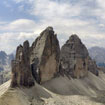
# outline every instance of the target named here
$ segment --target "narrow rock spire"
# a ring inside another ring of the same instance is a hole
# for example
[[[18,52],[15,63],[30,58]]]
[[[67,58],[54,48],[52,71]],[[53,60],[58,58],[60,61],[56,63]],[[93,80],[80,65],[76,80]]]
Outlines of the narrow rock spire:
[[[26,40],[23,44],[23,46],[21,45],[17,47],[16,56],[15,60],[12,61],[12,76],[11,87],[20,87],[21,86],[30,87],[34,85],[34,79],[33,79],[31,70],[30,65],[30,55],[29,42],[27,41]]]

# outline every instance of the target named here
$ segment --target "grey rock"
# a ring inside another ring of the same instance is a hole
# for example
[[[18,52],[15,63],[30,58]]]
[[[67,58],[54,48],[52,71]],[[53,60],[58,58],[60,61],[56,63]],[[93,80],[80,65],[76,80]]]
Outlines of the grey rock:
[[[67,42],[63,45],[61,49],[60,62],[60,72],[61,74],[65,74],[70,76],[74,78],[79,78],[87,76],[88,72],[89,71],[94,72],[92,73],[96,74],[97,67],[96,66],[93,62],[89,56],[87,48],[85,46],[81,41],[77,35],[71,35],[71,36]]]
[[[32,59],[30,59],[32,71],[33,76],[38,83],[41,83],[49,80],[54,77],[54,76],[59,70],[59,63],[60,51],[59,42],[57,38],[57,36],[58,35],[54,34],[53,28],[51,27],[49,27],[45,29],[40,35],[33,43],[31,47],[31,53],[30,58]]]
[[[11,87],[17,87],[21,86],[30,87],[34,85],[34,79],[33,79],[31,70],[30,65],[30,53],[29,42],[27,41],[26,40],[23,44],[23,46],[21,45],[17,47],[16,56],[15,60],[12,61],[12,78]]]

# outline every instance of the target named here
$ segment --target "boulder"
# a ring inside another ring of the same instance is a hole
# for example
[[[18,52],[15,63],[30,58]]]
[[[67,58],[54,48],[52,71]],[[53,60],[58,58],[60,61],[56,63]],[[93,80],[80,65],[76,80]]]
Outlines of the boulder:
[[[78,36],[74,34],[73,36],[72,34],[68,41],[63,45],[61,49],[60,60],[60,72],[62,75],[66,74],[68,76],[75,78],[81,78],[87,76],[88,72],[89,71],[93,72],[95,75],[97,70],[95,69],[97,68],[95,64],[93,62],[89,56],[88,50],[87,49],[83,43],[81,41]]]
[[[17,47],[16,56],[15,60],[12,61],[12,76],[11,87],[17,87],[21,86],[30,87],[34,85],[34,79],[33,79],[31,70],[30,65],[30,53],[29,42],[27,41],[25,41],[22,47],[22,45],[21,45]]]
[[[47,27],[33,43],[30,49],[31,49],[30,60],[31,64],[31,68],[34,79],[39,83],[41,83],[49,80],[55,76],[59,70],[59,63],[60,51],[59,42],[57,38],[57,36],[58,35],[54,34],[53,28],[51,27]]]

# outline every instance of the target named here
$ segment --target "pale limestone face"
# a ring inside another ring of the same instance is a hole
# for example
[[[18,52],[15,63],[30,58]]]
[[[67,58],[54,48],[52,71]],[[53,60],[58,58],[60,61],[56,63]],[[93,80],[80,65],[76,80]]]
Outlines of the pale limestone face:
[[[53,76],[54,78],[54,75],[57,71],[57,64],[58,66],[56,59],[55,60],[55,55],[52,55],[52,57],[51,55],[47,61],[47,62],[43,67],[43,64],[40,68],[41,76],[42,83],[43,82],[50,80]]]

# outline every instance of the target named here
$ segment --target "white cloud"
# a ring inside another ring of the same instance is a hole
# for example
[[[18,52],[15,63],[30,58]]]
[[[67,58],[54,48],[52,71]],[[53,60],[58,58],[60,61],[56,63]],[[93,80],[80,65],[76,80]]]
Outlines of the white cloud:
[[[0,25],[4,25],[8,23],[6,22],[0,21]]]
[[[0,47],[0,50],[4,50],[8,52],[9,53],[13,51],[21,42],[21,45],[23,41],[28,40],[32,43],[32,42],[41,32],[42,31],[48,26],[50,26],[50,25],[54,27],[55,33],[57,33],[59,38],[60,43],[62,46],[67,39],[68,39],[71,34],[75,34],[76,33],[83,41],[87,46],[88,47],[92,46],[97,44],[97,39],[97,38],[101,40],[105,39],[103,34],[101,34],[95,31],[96,30],[95,27],[91,26],[91,23],[76,19],[71,19],[71,20],[56,18],[56,20],[54,19],[51,21],[43,20],[39,22],[41,23],[35,23],[34,21],[30,20],[25,20],[23,19],[14,21],[10,23],[6,26],[5,25],[4,29],[8,29],[10,32],[6,33],[1,34],[0,37],[0,46],[4,46],[2,47]],[[104,44],[102,43],[98,43],[100,45]],[[89,39],[95,39],[94,41]],[[12,32],[10,31],[14,31],[15,32]]]
[[[105,28],[105,24],[99,24],[99,26],[103,28],[104,26]]]
[[[23,43],[25,40],[29,40],[30,41],[30,45],[34,39],[39,35],[42,30],[41,26],[35,23],[35,21],[26,19],[19,19],[17,20],[16,20],[12,22],[8,23],[2,22],[0,22],[0,31],[5,31],[1,33],[0,36],[0,50],[3,50],[7,52],[8,53],[10,53],[14,51],[18,45]]]
[[[4,30],[9,31],[13,31],[11,32],[15,31],[17,32],[18,31],[24,32],[25,31],[32,31],[36,26],[36,25],[35,21],[27,19],[20,19],[16,20],[7,24],[3,25],[5,26],[0,25],[0,31],[6,31]]]
[[[21,40],[25,39],[27,40],[31,39],[29,40],[34,39],[38,36],[39,32],[35,31],[36,32],[28,33],[24,32],[20,32],[17,38],[19,40],[23,39]]]
[[[26,33],[22,32],[18,33],[14,32],[16,33],[10,32],[7,33],[4,33],[0,34],[0,50],[6,51],[8,54],[14,52],[12,51],[16,50],[16,47],[20,44],[22,44],[25,40],[29,40],[31,45],[32,41],[34,41],[34,40],[37,36],[37,34],[33,33]]]
[[[105,39],[105,32],[104,30],[105,26],[105,22],[102,20],[105,20],[105,13],[104,15],[105,7],[105,2],[102,0],[95,0],[97,1],[91,0],[86,0],[84,1],[78,0],[78,2],[72,3],[68,0],[62,0],[62,2],[58,2],[58,0],[26,0],[13,0],[17,3],[24,2],[31,5],[30,6],[27,11],[29,15],[33,16],[38,18],[37,22],[33,20],[27,19],[19,19],[3,25],[0,25],[0,31],[5,31],[9,32],[0,35],[4,37],[0,39],[0,47],[2,44],[4,39],[5,40],[4,43],[5,48],[1,47],[1,49],[5,49],[6,51],[10,52],[8,48],[14,49],[18,44],[23,42],[24,40],[29,39],[31,43],[40,33],[40,32],[48,26],[53,26],[56,33],[57,33],[61,44],[65,44],[64,43],[71,34],[75,34],[79,35],[79,36],[86,45],[88,47],[96,45],[102,46],[104,45],[105,47],[105,44],[103,40]],[[25,6],[19,6],[20,10],[22,9],[23,11],[24,7]],[[11,38],[13,38],[12,42],[11,39]],[[6,40],[5,39],[5,37],[7,37]]]
[[[32,5],[31,10],[30,8],[29,13],[31,13],[31,14],[36,16],[40,16],[40,18],[47,18],[45,19],[54,18],[60,18],[58,17],[63,18],[69,18],[73,16],[78,16],[79,15],[81,11],[81,7],[80,7],[77,5],[75,5],[69,4],[65,2],[61,3],[50,0],[33,0],[31,1]]]
[[[12,6],[6,1],[3,2],[6,7],[10,8]]]
[[[105,13],[104,15],[105,7],[105,1],[103,0],[96,0],[96,6],[98,7],[93,10],[93,14],[97,19],[98,17],[100,21],[101,21],[105,20]],[[105,22],[104,21],[104,23],[105,23]]]
[[[4,33],[0,34],[0,50],[3,50],[7,52],[12,52],[15,48],[16,45],[17,47],[17,41],[19,41],[15,38],[19,35],[12,33]]]

